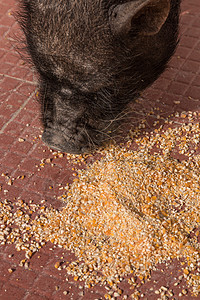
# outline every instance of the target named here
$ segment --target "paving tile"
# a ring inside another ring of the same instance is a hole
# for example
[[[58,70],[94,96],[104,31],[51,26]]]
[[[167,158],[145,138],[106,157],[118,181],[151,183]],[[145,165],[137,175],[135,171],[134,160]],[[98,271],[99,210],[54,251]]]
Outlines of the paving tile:
[[[4,57],[4,60],[8,62],[9,64],[14,65],[15,65],[20,61],[22,62],[19,56],[16,52],[7,52]]]
[[[4,36],[1,40],[0,38],[0,49],[4,49],[4,51],[9,51],[11,46],[10,45],[10,44],[7,39],[6,40]],[[3,63],[2,62],[1,67],[3,67]],[[1,69],[2,71],[2,68]]]
[[[13,183],[14,187],[20,187],[23,191],[25,190],[24,187],[25,186],[29,183],[30,179],[30,178],[34,175],[30,172],[21,171],[17,169],[15,170],[13,170],[12,175]]]
[[[7,122],[7,119],[5,117],[1,116],[0,117],[0,125],[1,129]]]
[[[155,83],[154,85],[154,89],[158,89],[164,91],[162,90],[166,90],[169,86],[170,84],[170,80],[168,80],[165,78],[160,77]]]
[[[1,84],[1,87],[3,91],[11,91],[15,89],[19,84],[19,81],[15,79],[6,77]]]
[[[44,143],[43,144],[41,140],[38,140],[36,144],[35,143],[35,148],[32,153],[33,156],[41,160],[43,159],[47,159],[48,158],[52,159],[53,157],[52,153],[48,147],[47,149],[47,147]]]
[[[200,58],[200,46],[198,50],[197,46],[191,53],[189,57],[187,58],[194,61],[196,61],[196,64],[199,64]],[[196,66],[195,67],[196,69]]]
[[[35,158],[28,157],[20,164],[19,169],[19,170],[24,171],[30,171],[30,170],[34,173],[36,172],[38,167],[37,166],[39,165],[40,161],[39,159]]]
[[[25,140],[23,141],[19,140],[14,144],[13,145],[10,150],[12,152],[14,152],[18,154],[28,154],[31,149],[32,149],[33,145],[33,143],[31,143]]]
[[[179,57],[183,59],[185,59],[190,55],[191,51],[191,49],[189,48],[183,47],[185,46],[180,46],[179,48],[178,46],[176,53],[177,57]]]
[[[20,80],[20,83],[17,89],[17,92],[23,94],[21,95],[26,95],[27,97],[32,94],[35,90],[36,87],[35,84],[34,84],[30,82],[27,83],[25,79],[24,82]],[[27,67],[23,67],[26,69],[30,71],[28,67],[26,66]]]
[[[94,295],[91,297],[87,295],[86,296],[87,298],[83,297],[85,296],[85,292],[84,289],[79,289],[79,287],[75,286],[72,284],[65,286],[65,284],[61,285],[57,287],[60,288],[51,295],[52,300],[58,300],[56,299],[63,300],[67,299],[80,300],[84,300],[82,299],[89,300],[93,300],[95,299]]]
[[[9,26],[1,26],[0,29],[0,36],[4,36],[8,33],[9,29]]]
[[[183,36],[181,37],[182,45],[184,45],[184,47],[191,49],[192,46],[196,43],[196,39],[193,37],[187,36]],[[183,63],[183,60],[182,61]]]
[[[13,186],[7,185],[3,185],[2,187],[1,196],[1,200],[5,200],[5,199],[13,202],[14,201],[16,200],[18,196],[22,193],[22,190],[19,188],[12,185]]]
[[[38,275],[34,271],[30,270],[27,270],[22,267],[18,267],[12,274],[10,280],[12,281],[13,285],[24,288],[25,289],[29,289],[33,286],[36,279]]]
[[[20,79],[27,78],[25,77],[29,74],[29,70],[27,68],[23,67],[16,67],[12,66],[12,68],[10,68],[7,74],[11,76],[13,76],[19,79]]]
[[[14,22],[13,17],[10,13],[8,10],[6,14],[2,16],[1,20],[1,24],[3,24],[5,26],[11,27],[11,24],[12,26]]]
[[[200,75],[199,75],[195,76],[195,77],[192,83],[193,86],[197,86],[198,88],[200,80]]]
[[[8,282],[3,286],[3,287],[0,292],[0,299],[3,300],[14,300],[12,299],[18,300],[22,300],[26,292],[25,290],[19,287],[16,287]]]
[[[2,134],[4,133],[0,134],[0,148],[8,150],[11,146],[14,141],[14,137],[9,136],[11,135],[6,134]]]
[[[173,58],[172,56],[171,63],[170,63],[173,67],[174,68],[175,68],[179,70],[185,61],[184,58],[183,58],[179,56],[174,56]]]
[[[49,261],[51,260],[50,255],[51,255],[51,251],[48,252],[44,251],[46,252],[42,251],[44,252],[38,251],[40,252],[35,253],[32,258],[30,262],[30,266],[29,264],[30,269],[34,270],[35,271],[39,271],[39,273],[44,273],[43,270],[46,266]],[[45,246],[44,247],[45,249]]]
[[[22,299],[25,300],[48,300],[50,299],[44,296],[45,295],[40,295],[36,293],[34,293],[28,292],[28,294]]]
[[[1,2],[1,16],[5,15],[10,8],[9,6],[3,5]]]
[[[182,65],[182,69],[183,71],[187,71],[197,74],[198,70],[199,72],[199,67],[200,67],[198,63],[194,61],[189,60],[187,61]]]
[[[16,153],[11,152],[13,153],[10,153],[6,154],[4,158],[1,161],[1,163],[8,166],[9,167],[17,168],[20,163],[23,159],[23,156],[20,155]]]
[[[195,99],[199,102],[195,104],[198,106],[196,107],[199,107],[200,99],[199,101],[200,90],[200,86],[193,86],[189,88],[186,93],[187,96],[193,98],[191,99]]]
[[[11,264],[5,260],[3,260],[1,261],[0,276],[0,281],[4,281],[3,282],[7,280],[11,275],[8,270],[11,268]]]
[[[38,99],[34,97],[33,101],[29,101],[26,106],[26,109],[30,111],[36,112],[40,111],[40,103],[36,100]]]
[[[194,81],[194,74],[186,71],[182,71],[182,72],[177,74],[176,79],[177,82],[179,83],[183,83],[188,85],[193,79]]]
[[[45,200],[45,205],[51,205],[55,208],[61,208],[64,203],[57,198],[66,191],[59,189],[74,180],[73,164],[69,163],[66,157],[56,159],[50,150],[42,142],[40,137],[42,130],[42,125],[39,105],[36,95],[36,83],[37,75],[23,62],[14,49],[16,45],[20,46],[14,36],[18,33],[19,27],[12,14],[16,7],[16,0],[0,0],[0,143],[0,174],[5,173],[12,178],[13,182],[10,186],[5,176],[0,176],[0,198],[15,201],[18,197],[26,202],[31,201],[38,204]],[[105,299],[106,288],[100,286],[90,289],[82,288],[85,282],[76,282],[69,276],[66,282],[66,270],[59,270],[54,267],[56,261],[75,261],[75,255],[48,243],[30,259],[29,270],[19,267],[19,263],[24,257],[24,252],[17,252],[13,245],[0,245],[0,300],[57,300],[61,299],[74,300],[84,300]],[[200,6],[199,0],[183,0],[182,9],[180,43],[164,74],[147,90],[142,95],[142,102],[137,105],[142,110],[137,113],[147,120],[150,132],[154,127],[152,118],[146,118],[145,114],[158,107],[164,123],[164,117],[176,112],[189,111],[199,111],[200,95]],[[140,290],[148,300],[156,300],[154,289],[163,285],[174,286],[174,279],[178,274],[179,266],[173,262],[162,272],[162,266],[152,273],[152,279],[141,286]],[[124,280],[119,285],[129,296],[132,292],[126,280]],[[175,293],[174,298],[179,299],[179,294],[185,282],[173,289]],[[41,166],[41,159],[51,158],[51,163]],[[190,293],[180,298],[191,300],[196,299]],[[96,158],[88,158],[87,163],[92,163]],[[175,158],[183,159],[175,152]],[[13,272],[9,274],[8,268],[13,268]],[[24,176],[22,180],[19,176]],[[153,291],[149,290],[153,287]]]
[[[25,137],[27,141],[32,142],[38,140],[40,135],[41,135],[42,131],[41,128],[33,128],[32,126],[28,126],[24,129],[23,134],[24,138]]]
[[[51,299],[52,298],[52,294],[56,291],[56,287],[60,285],[61,281],[56,278],[44,275],[39,275],[39,276],[35,282],[34,285],[34,287],[32,287],[32,291],[43,295],[46,297]]]
[[[1,73],[6,74],[8,73],[11,68],[12,70],[12,65],[8,64],[10,63],[5,62],[1,63],[3,62],[0,62],[0,67]],[[2,90],[2,87],[1,88]]]
[[[15,6],[16,2],[15,0],[8,0],[5,2],[1,1],[1,2],[3,6],[7,6],[9,9],[14,6]]]
[[[17,90],[15,93],[11,93],[7,100],[7,103],[8,101],[10,105],[15,106],[18,108],[20,108],[24,103],[27,99],[27,95],[26,94],[22,95],[24,94],[18,92]]]
[[[22,136],[21,135],[24,129],[24,125],[18,122],[12,121],[9,123],[8,123],[4,130],[4,133],[8,135],[13,136],[18,143],[18,139]],[[16,141],[15,142],[16,144]]]
[[[31,122],[35,119],[36,115],[35,113],[30,111],[26,111],[25,109],[22,109],[16,117],[15,120],[16,121],[25,125],[30,125]]]
[[[23,189],[20,195],[20,199],[21,199],[28,202],[31,201],[32,201],[36,204],[40,204],[43,199],[44,199],[43,195],[36,193],[30,191],[24,188]]]
[[[11,244],[6,244],[8,245],[0,246],[0,250],[1,260],[5,261],[5,262],[9,263],[11,268],[16,269],[19,267],[19,264],[22,259],[24,259],[24,251],[16,251],[15,245]],[[11,275],[14,273],[8,273]]]
[[[187,84],[186,84],[179,82],[172,82],[170,86],[170,92],[176,95],[183,95],[187,89],[188,88]]]
[[[34,175],[31,179],[29,185],[29,190],[32,191],[39,192],[37,191],[42,191],[42,193],[50,193],[50,189],[52,189],[54,184],[53,180],[49,179],[49,178],[41,180],[41,177],[37,175]]]
[[[3,118],[10,119],[14,114],[17,110],[17,108],[13,106],[12,105],[5,102],[6,103],[3,103],[0,107],[0,113]]]

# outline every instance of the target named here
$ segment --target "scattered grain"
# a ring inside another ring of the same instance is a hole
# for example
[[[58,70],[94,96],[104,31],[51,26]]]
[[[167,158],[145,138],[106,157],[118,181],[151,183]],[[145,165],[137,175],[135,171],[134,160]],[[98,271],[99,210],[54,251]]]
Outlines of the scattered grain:
[[[199,245],[197,241],[198,234],[191,234],[199,228],[200,218],[200,156],[198,152],[200,144],[200,126],[194,114],[181,113],[181,117],[185,123],[179,120],[179,126],[173,128],[170,121],[153,132],[139,138],[137,129],[131,132],[130,137],[134,137],[137,150],[129,150],[131,139],[125,147],[109,147],[102,154],[102,158],[94,163],[85,170],[78,171],[78,176],[71,186],[66,188],[69,196],[61,198],[67,203],[61,211],[44,205],[28,204],[21,202],[12,203],[6,200],[1,202],[0,223],[0,244],[14,244],[18,251],[24,250],[26,259],[30,259],[47,241],[74,252],[78,259],[67,265],[66,270],[75,280],[84,280],[87,287],[91,287],[98,283],[106,284],[112,289],[126,275],[134,274],[143,282],[149,277],[152,269],[159,263],[168,261],[173,258],[186,258],[186,264],[183,270],[183,275],[194,296],[200,293],[200,274],[195,272],[196,266],[200,264]],[[166,287],[162,287],[156,294],[162,293],[162,297],[167,297]],[[173,155],[179,153],[185,157],[182,161],[175,160]],[[67,156],[65,157],[83,162],[85,157]],[[43,167],[52,161],[42,160],[39,167]],[[52,153],[54,159],[62,157],[59,152]],[[137,290],[131,295],[137,299],[141,296]],[[31,218],[30,210],[38,213],[35,217]],[[24,266],[27,260],[22,260],[19,265]],[[105,295],[105,299],[111,299],[109,292]],[[56,262],[55,268],[59,269],[60,263]],[[156,153],[155,148],[161,151]],[[129,281],[134,286],[135,282]]]

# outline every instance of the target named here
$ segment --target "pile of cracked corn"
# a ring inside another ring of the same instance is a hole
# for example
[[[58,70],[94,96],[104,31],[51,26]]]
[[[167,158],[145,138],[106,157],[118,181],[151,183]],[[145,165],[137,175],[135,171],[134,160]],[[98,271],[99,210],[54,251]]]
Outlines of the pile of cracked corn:
[[[152,269],[159,263],[168,261],[174,258],[184,258],[187,263],[183,270],[183,274],[193,294],[198,295],[200,291],[200,245],[199,241],[200,223],[200,157],[198,153],[200,146],[200,126],[198,122],[199,116],[196,112],[182,115],[178,125],[170,127],[170,122],[150,133],[146,133],[143,137],[137,137],[137,130],[131,133],[130,141],[123,147],[117,147],[111,146],[103,152],[103,157],[84,170],[79,170],[77,178],[69,188],[67,199],[64,199],[64,207],[60,210],[20,200],[14,203],[5,200],[0,203],[0,244],[14,244],[17,250],[26,250],[26,259],[30,259],[32,255],[36,252],[48,241],[65,249],[71,250],[77,257],[77,261],[68,264],[66,269],[68,273],[73,275],[76,280],[84,280],[87,287],[103,282],[118,283],[123,276],[131,274],[136,275],[142,280],[148,278]],[[133,136],[137,146],[135,150],[128,150]],[[188,158],[181,161],[173,158],[175,153]]]

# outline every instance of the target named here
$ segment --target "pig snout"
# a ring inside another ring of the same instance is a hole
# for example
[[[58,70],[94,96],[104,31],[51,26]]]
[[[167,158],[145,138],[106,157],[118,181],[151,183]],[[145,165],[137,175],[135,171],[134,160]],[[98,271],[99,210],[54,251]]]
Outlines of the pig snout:
[[[43,142],[53,149],[63,152],[71,153],[75,154],[88,153],[99,147],[105,137],[102,128],[106,126],[106,122],[102,120],[104,116],[101,114],[101,107],[98,115],[98,108],[93,106],[93,95],[84,96],[79,93],[72,92],[64,95],[59,95],[58,90],[53,92],[51,87],[45,90],[46,94],[44,95],[43,112],[42,111],[43,117],[44,131],[42,137]],[[88,106],[88,102],[92,104]],[[107,111],[106,107],[104,111]]]
[[[70,138],[66,137],[61,131],[54,129],[52,129],[48,128],[50,129],[45,129],[42,135],[42,141],[48,146],[53,149],[57,151],[65,152],[73,154],[79,154],[86,153],[90,151],[91,151],[91,146],[88,145],[87,141],[84,141],[84,138],[80,136],[80,138],[75,140],[74,136],[71,140]]]

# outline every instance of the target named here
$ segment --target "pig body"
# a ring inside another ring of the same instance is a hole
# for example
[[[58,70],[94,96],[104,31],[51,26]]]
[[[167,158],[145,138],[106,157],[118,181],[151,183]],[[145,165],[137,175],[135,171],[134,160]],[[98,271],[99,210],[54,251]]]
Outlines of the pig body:
[[[130,1],[124,0],[21,0],[21,9],[19,15],[19,22],[25,34],[27,50],[33,64],[39,75],[39,85],[42,117],[44,128],[43,141],[54,149],[71,153],[81,153],[88,152],[102,144],[107,138],[120,114],[125,108],[129,102],[134,100],[140,92],[155,81],[165,68],[177,45],[180,0],[134,0]]]

